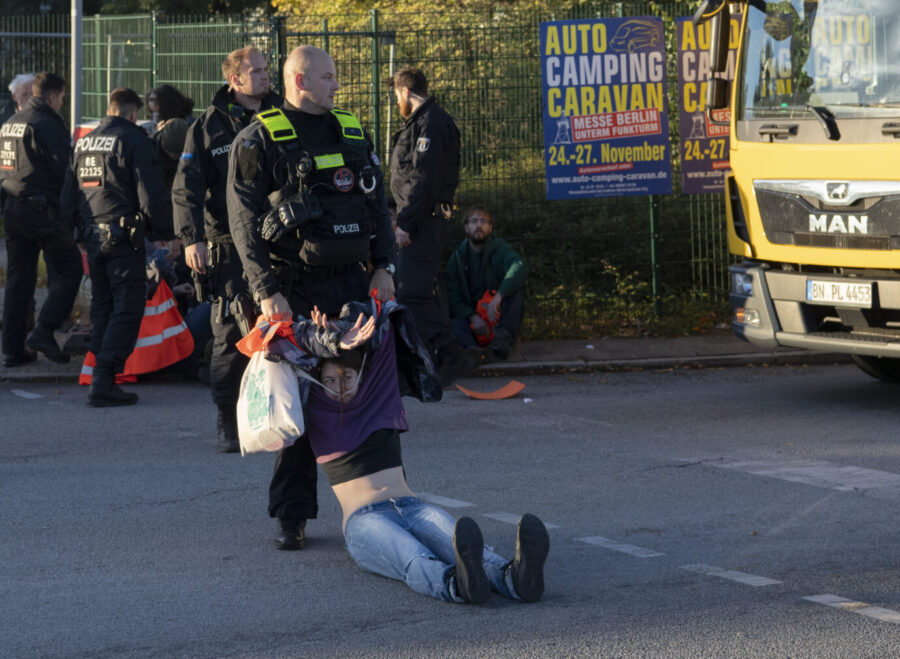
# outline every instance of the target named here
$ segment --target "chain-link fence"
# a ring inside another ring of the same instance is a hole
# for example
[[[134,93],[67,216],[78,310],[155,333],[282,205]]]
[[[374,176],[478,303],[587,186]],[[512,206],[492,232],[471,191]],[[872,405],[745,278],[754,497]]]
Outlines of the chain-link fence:
[[[546,336],[556,329],[594,331],[610,322],[620,325],[659,312],[665,315],[721,309],[727,293],[727,256],[722,195],[679,195],[679,162],[673,162],[674,195],[546,201],[544,180],[539,27],[543,20],[659,14],[663,6],[669,60],[668,75],[673,157],[678,159],[678,93],[675,66],[674,19],[691,14],[693,2],[629,2],[584,6],[562,17],[512,9],[483,13],[416,15],[375,11],[328,19],[313,16],[277,17],[252,22],[235,17],[110,16],[84,18],[84,119],[98,118],[104,114],[106,94],[117,86],[130,86],[142,94],[157,84],[170,83],[195,100],[195,112],[201,112],[221,83],[221,60],[230,51],[252,42],[270,57],[273,84],[280,89],[280,69],[288,52],[305,42],[327,49],[335,59],[340,83],[339,106],[356,113],[371,132],[385,163],[391,134],[401,123],[388,85],[391,73],[408,64],[423,69],[440,104],[457,119],[463,138],[461,184],[456,198],[460,211],[471,203],[483,203],[495,213],[495,232],[511,242],[530,264],[528,332]],[[3,65],[3,80],[24,69],[55,68],[67,72],[66,39],[54,38],[65,46],[58,61],[30,59]],[[56,17],[55,31],[67,30],[67,17]],[[27,39],[5,47],[28,49]],[[10,30],[0,17],[0,31]],[[463,234],[457,223],[454,236]]]

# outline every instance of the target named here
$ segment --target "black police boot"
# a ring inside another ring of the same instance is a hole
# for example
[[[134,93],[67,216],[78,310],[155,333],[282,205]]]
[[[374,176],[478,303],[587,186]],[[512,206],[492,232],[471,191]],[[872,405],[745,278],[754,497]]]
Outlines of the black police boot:
[[[453,578],[455,582],[457,594],[465,601],[471,603],[484,603],[490,595],[490,584],[484,570],[483,563],[483,556],[484,546],[482,533],[474,520],[468,517],[462,517],[457,520],[454,528],[453,541],[456,564]]]
[[[545,527],[539,518],[531,514],[525,514],[519,522],[517,530],[515,559],[509,564],[508,568],[516,594],[523,602],[532,602],[537,600],[542,596],[544,587],[543,576],[543,566],[549,552],[549,536]]]
[[[16,367],[33,362],[38,358],[35,352],[26,348],[22,353],[10,355],[7,355],[4,360],[3,365],[7,368]]]
[[[283,518],[279,518],[280,532],[276,539],[276,547],[280,550],[298,550],[303,548],[305,543],[305,532],[306,520],[298,520]]]
[[[52,329],[40,323],[38,323],[30,334],[26,340],[26,345],[35,351],[42,352],[49,360],[59,363],[67,363],[70,359],[70,355],[59,347],[54,337]]]
[[[217,451],[223,453],[233,453],[240,452],[236,415],[236,409],[234,405],[219,405],[217,415]]]
[[[99,365],[94,368],[88,398],[88,404],[93,407],[121,406],[135,404],[138,399],[138,394],[125,392],[116,385],[113,369],[108,367],[103,367]]]

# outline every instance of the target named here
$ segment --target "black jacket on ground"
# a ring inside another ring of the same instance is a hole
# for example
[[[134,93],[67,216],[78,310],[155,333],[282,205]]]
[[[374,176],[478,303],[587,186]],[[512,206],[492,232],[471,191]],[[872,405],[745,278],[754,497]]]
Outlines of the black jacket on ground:
[[[438,105],[432,96],[422,103],[393,136],[390,160],[391,179],[390,183],[392,195],[397,205],[397,225],[405,231],[414,236],[419,221],[432,215],[439,204],[452,202],[459,180],[460,154],[460,133],[453,118]]]
[[[228,169],[228,155],[235,137],[252,119],[254,113],[235,103],[233,94],[226,85],[219,89],[210,105],[201,117],[190,125],[172,191],[173,213],[175,234],[187,245],[209,241],[215,241],[230,235],[226,202],[226,189]],[[262,102],[260,111],[281,106],[283,99],[273,91]]]
[[[47,197],[47,202],[54,207],[58,206],[60,193],[68,165],[71,146],[71,139],[62,117],[41,98],[32,96],[21,111],[16,113],[0,127],[0,178],[4,192],[9,195],[20,197],[43,195]]]
[[[107,116],[88,134],[77,141],[72,154],[72,163],[67,173],[61,197],[64,217],[71,217],[77,225],[87,226],[115,221],[121,217],[133,217],[140,212],[145,218],[148,238],[152,240],[172,238],[170,199],[163,184],[161,167],[155,160],[156,149],[144,131],[134,123],[118,116]]]

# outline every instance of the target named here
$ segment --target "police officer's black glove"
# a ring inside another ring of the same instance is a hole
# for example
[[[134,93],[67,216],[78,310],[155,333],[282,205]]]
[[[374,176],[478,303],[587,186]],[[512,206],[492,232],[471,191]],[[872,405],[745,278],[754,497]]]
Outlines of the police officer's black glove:
[[[261,224],[261,235],[264,240],[271,242],[275,242],[284,236],[287,232],[302,228],[307,222],[321,218],[324,214],[321,204],[315,196],[304,191],[298,194],[290,201],[271,210],[263,216]]]

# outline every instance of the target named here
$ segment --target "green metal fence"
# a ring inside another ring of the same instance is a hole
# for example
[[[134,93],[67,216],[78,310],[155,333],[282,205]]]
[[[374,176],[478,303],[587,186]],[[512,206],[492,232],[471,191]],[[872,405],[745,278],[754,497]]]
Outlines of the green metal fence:
[[[84,19],[84,119],[102,117],[109,89],[124,85],[143,93],[156,84],[171,83],[195,100],[195,112],[201,112],[222,82],[220,65],[227,52],[252,42],[269,55],[273,84],[279,89],[281,65],[292,48],[304,42],[326,48],[335,58],[340,84],[339,105],[358,114],[372,134],[384,162],[391,134],[401,123],[388,85],[391,73],[404,65],[416,65],[428,74],[432,92],[457,121],[463,135],[462,172],[457,205],[484,203],[495,212],[495,231],[514,244],[531,265],[528,314],[530,332],[544,335],[559,322],[569,331],[598,329],[612,316],[618,323],[650,312],[683,313],[690,305],[720,310],[727,294],[727,256],[722,195],[680,195],[678,162],[673,163],[674,195],[550,201],[544,200],[543,141],[538,37],[541,20],[664,14],[669,54],[669,97],[674,153],[677,158],[677,83],[674,65],[674,18],[691,14],[694,2],[622,2],[582,6],[566,16],[543,15],[524,10],[432,15],[369,12],[328,19],[313,16],[269,18],[251,22],[237,17],[107,16]],[[52,68],[50,61],[22,68]],[[17,71],[3,66],[4,80]],[[60,32],[68,27],[61,16]],[[8,24],[0,17],[0,32]],[[456,223],[455,237],[463,235]]]

